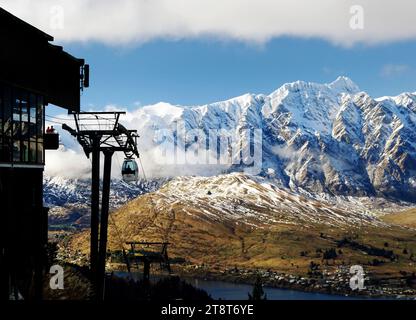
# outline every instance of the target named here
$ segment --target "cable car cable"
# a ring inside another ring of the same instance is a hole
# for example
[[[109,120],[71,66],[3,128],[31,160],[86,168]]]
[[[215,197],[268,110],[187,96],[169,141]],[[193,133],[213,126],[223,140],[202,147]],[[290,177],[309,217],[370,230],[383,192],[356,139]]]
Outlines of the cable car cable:
[[[73,121],[72,119],[68,118],[69,119],[57,117],[45,114],[45,116],[50,118],[64,121]]]
[[[103,117],[98,115],[93,115],[97,118],[101,118],[100,119],[109,121],[110,122],[115,123],[116,121],[115,119],[111,119]],[[84,110],[79,110],[82,112],[87,112]]]
[[[52,120],[46,119],[45,118],[46,122],[50,122],[51,123],[63,125],[65,123],[61,122],[59,122]]]
[[[144,169],[142,162],[140,157],[138,158],[139,160],[140,166],[141,166],[144,178],[144,179],[147,183],[147,180]]]

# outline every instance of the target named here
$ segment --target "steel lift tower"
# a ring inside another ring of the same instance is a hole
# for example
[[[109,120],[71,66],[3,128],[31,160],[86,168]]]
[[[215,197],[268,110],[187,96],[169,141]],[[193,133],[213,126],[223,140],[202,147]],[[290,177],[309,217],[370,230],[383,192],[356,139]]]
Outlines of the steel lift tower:
[[[111,176],[111,165],[114,152],[123,152],[128,160],[139,156],[137,145],[137,138],[139,137],[136,130],[128,130],[118,122],[121,115],[126,112],[81,112],[73,113],[76,129],[73,129],[64,123],[61,127],[75,137],[82,147],[88,159],[92,154],[91,213],[90,265],[92,281],[96,291],[96,300],[104,300],[105,269],[107,245],[108,220],[109,210],[109,200]],[[104,153],[104,167],[101,206],[101,213],[100,211],[100,152]]]

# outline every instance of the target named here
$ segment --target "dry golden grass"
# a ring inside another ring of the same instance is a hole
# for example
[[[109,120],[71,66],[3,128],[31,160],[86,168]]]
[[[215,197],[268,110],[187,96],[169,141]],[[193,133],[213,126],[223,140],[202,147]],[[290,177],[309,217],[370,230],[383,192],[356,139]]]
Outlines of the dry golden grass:
[[[388,223],[395,224],[412,228],[416,228],[416,209],[412,209],[408,210],[396,213],[389,214],[382,217],[380,218],[384,221]]]
[[[334,261],[330,260],[330,265],[348,265],[359,264],[379,275],[398,275],[400,271],[414,272],[416,266],[411,255],[416,252],[416,231],[392,225],[380,226],[367,226],[359,228],[352,226],[337,227],[323,224],[287,224],[279,223],[257,227],[251,227],[246,224],[227,221],[217,221],[204,213],[202,209],[188,206],[179,202],[165,204],[159,195],[147,194],[132,201],[112,214],[109,227],[109,250],[120,250],[125,241],[170,241],[169,253],[170,257],[183,258],[194,264],[207,264],[213,268],[234,267],[271,269],[275,271],[303,275],[307,273],[311,261],[323,264],[321,251],[332,248],[343,250]],[[396,261],[391,261],[385,258],[370,255],[349,247],[338,248],[337,242],[345,237],[352,237],[361,244],[393,251],[400,258]],[[88,253],[89,247],[89,235],[87,231],[74,235],[70,242],[70,247]],[[416,221],[412,220],[412,211],[383,217],[383,221],[398,223],[409,226]],[[379,266],[371,266],[374,258],[384,262]]]

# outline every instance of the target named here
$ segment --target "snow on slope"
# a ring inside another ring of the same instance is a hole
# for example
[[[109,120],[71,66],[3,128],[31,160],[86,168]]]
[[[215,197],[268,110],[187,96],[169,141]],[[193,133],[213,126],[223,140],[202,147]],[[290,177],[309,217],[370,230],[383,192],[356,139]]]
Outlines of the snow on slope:
[[[322,224],[339,227],[358,227],[364,224],[380,225],[384,224],[376,218],[382,209],[382,205],[378,206],[375,199],[372,203],[355,198],[351,199],[326,199],[297,193],[283,189],[268,179],[256,176],[250,176],[240,173],[233,173],[212,177],[178,177],[165,184],[162,188],[152,194],[153,209],[157,212],[169,212],[179,205],[182,211],[192,216],[196,214],[209,220],[220,221],[230,221],[260,227],[264,225],[283,224],[303,225]],[[391,206],[390,202],[384,205]],[[354,202],[354,209],[351,208]]]
[[[60,177],[52,177],[44,176],[44,201],[46,205],[57,206],[62,206],[83,203],[89,203],[91,194],[91,181],[83,179],[71,179]],[[120,180],[112,180],[110,188],[110,207],[117,207],[142,194],[157,190],[166,180],[164,179],[158,179],[160,180],[144,181],[140,180],[134,183],[127,183]]]
[[[46,207],[49,207],[49,221],[50,225],[71,225],[78,228],[89,227],[90,217],[91,183],[90,179],[73,179],[56,176],[52,177],[44,176],[44,202]],[[147,181],[139,181],[135,183],[126,183],[121,180],[115,179],[111,181],[110,192],[110,210],[116,209],[133,199],[143,194],[155,191],[167,180],[162,179]]]

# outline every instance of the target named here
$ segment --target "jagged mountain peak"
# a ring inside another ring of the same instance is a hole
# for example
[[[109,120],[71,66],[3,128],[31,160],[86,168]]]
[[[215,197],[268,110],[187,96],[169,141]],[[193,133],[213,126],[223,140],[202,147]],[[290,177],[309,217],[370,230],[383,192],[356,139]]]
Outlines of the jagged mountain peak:
[[[217,107],[233,105],[249,105],[255,103],[262,103],[269,98],[273,99],[277,96],[286,96],[287,94],[297,92],[310,93],[314,92],[318,94],[324,93],[328,94],[332,90],[335,95],[342,93],[349,94],[355,94],[360,92],[359,87],[349,78],[344,76],[340,76],[333,82],[324,84],[315,82],[311,82],[300,80],[293,82],[289,82],[284,84],[268,95],[262,94],[246,93],[223,101],[219,101],[201,105],[190,106],[174,105],[167,102],[161,102],[140,108],[138,112],[153,115],[165,116],[167,115],[180,116],[183,109],[187,109]]]
[[[397,106],[401,107],[405,107],[410,109],[414,111],[416,111],[416,92],[412,93],[408,92],[404,92],[396,96],[386,96],[380,97],[376,99],[375,100],[379,102],[389,102]]]
[[[323,83],[310,82],[299,80],[294,82],[286,83],[270,94],[271,98],[286,96],[290,93],[317,94],[331,94],[337,95],[342,93],[347,94],[356,94],[361,91],[357,84],[356,84],[349,78],[344,76],[340,76],[334,81],[330,83],[322,84]]]
[[[328,84],[327,83],[328,87],[339,92],[343,92],[353,94],[360,92],[360,89],[356,83],[352,81],[349,77],[343,76],[339,76],[336,80]]]

